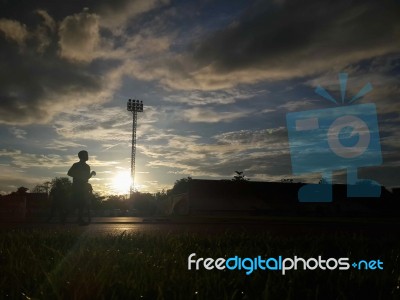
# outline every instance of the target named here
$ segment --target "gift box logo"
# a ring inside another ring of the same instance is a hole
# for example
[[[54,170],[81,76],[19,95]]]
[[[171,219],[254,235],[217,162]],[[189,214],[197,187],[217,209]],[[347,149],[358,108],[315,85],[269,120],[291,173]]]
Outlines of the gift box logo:
[[[358,178],[356,170],[360,167],[377,166],[382,164],[382,158],[376,108],[374,103],[360,104],[352,104],[373,89],[370,83],[366,85],[349,101],[345,100],[347,73],[339,73],[342,106],[327,109],[313,110],[289,113],[286,116],[293,175],[299,175],[310,173],[322,173],[325,180],[324,184],[307,184],[301,187],[298,193],[299,202],[332,202],[332,172],[336,170],[347,169],[347,197],[379,197],[381,192],[381,186],[375,181]],[[335,104],[339,104],[326,90],[318,86],[315,92]]]

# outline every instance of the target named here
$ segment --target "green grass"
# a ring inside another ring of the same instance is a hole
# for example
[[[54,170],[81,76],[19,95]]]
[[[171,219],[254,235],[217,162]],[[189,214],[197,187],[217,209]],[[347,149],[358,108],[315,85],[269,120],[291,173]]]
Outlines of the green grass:
[[[378,224],[390,224],[399,227],[400,221],[398,217],[391,217],[357,216],[359,217],[351,216],[273,216],[263,215],[255,216],[231,215],[227,214],[225,215],[199,215],[181,216],[177,215],[169,216],[165,219],[175,222],[190,223],[205,223],[216,222],[220,223],[239,222],[278,222],[282,223],[301,222],[311,223],[315,222],[326,223],[364,223],[369,225]]]
[[[400,241],[396,235],[372,236],[356,234],[304,235],[300,236],[260,234],[228,233],[218,235],[194,234],[154,234],[86,235],[82,229],[19,229],[0,232],[0,298],[21,299],[400,299],[399,281],[400,269]],[[349,257],[355,259],[381,259],[384,263],[384,271],[356,271],[352,268],[347,271],[290,271],[283,277],[279,271],[255,271],[249,276],[243,271],[187,270],[187,257],[193,252],[197,253],[197,257],[227,257],[238,255],[244,257],[267,256],[302,257],[307,258],[321,256],[326,257]]]

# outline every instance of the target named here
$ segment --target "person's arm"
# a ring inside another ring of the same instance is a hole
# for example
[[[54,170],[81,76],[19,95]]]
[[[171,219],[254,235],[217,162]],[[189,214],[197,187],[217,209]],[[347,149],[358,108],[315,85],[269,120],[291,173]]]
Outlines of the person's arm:
[[[91,173],[90,168],[90,166],[89,165],[85,165],[87,166],[86,168],[85,175],[88,181],[92,176],[95,176],[96,174],[96,172],[92,171]]]
[[[73,164],[69,170],[67,174],[67,175],[71,177],[75,177],[75,164]]]
[[[90,167],[88,164],[88,168],[89,178],[88,178],[89,180],[92,176],[96,176],[96,172],[95,171],[91,171],[90,173]]]

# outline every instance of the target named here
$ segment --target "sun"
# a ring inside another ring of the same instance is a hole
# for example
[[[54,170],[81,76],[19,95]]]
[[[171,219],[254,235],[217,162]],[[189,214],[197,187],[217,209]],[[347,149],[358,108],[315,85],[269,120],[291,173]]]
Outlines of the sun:
[[[131,177],[129,172],[125,171],[123,172],[119,172],[113,177],[112,182],[112,188],[115,193],[120,194],[129,194],[131,183]]]

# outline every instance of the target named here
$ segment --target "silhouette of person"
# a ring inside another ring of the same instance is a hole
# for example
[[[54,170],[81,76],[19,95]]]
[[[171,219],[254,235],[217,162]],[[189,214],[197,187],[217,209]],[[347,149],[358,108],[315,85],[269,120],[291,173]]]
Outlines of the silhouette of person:
[[[81,225],[86,225],[82,217],[83,208],[88,205],[89,198],[91,185],[87,182],[91,177],[96,175],[96,172],[90,170],[90,166],[86,162],[89,158],[88,152],[82,149],[78,154],[80,161],[73,164],[69,170],[67,174],[73,178],[72,189],[72,196],[75,203],[78,209],[78,223]]]

